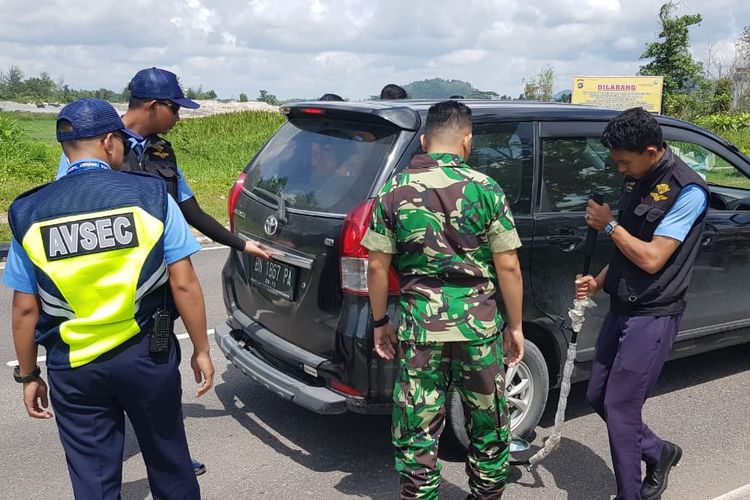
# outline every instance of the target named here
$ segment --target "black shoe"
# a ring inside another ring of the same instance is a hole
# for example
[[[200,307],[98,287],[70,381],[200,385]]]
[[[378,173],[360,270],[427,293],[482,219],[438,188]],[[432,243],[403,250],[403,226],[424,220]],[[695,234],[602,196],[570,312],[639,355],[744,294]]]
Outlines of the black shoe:
[[[660,458],[657,464],[647,464],[645,477],[641,489],[641,494],[642,500],[654,500],[659,499],[661,495],[667,488],[670,469],[678,464],[682,456],[682,449],[677,445],[664,440]]]
[[[191,460],[194,472],[196,476],[202,475],[206,472],[206,468],[204,464],[196,460],[191,458]]]

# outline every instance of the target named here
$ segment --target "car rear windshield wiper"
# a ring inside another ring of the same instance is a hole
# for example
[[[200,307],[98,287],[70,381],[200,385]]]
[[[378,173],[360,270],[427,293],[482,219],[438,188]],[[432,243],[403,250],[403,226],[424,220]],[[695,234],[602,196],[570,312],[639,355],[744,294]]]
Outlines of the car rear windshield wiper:
[[[283,223],[287,223],[286,216],[286,203],[282,196],[274,193],[262,188],[256,186],[251,189],[251,191],[257,191],[263,195],[275,200],[277,203],[277,210],[279,221]]]

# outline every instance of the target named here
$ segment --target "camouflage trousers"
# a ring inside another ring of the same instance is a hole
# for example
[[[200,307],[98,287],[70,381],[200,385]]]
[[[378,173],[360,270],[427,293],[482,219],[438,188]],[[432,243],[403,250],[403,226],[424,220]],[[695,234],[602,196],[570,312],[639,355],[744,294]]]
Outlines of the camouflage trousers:
[[[401,477],[401,499],[437,499],[442,466],[437,459],[439,438],[444,428],[446,414],[445,403],[448,386],[453,383],[462,399],[470,443],[466,466],[471,491],[477,499],[496,499],[501,497],[507,479],[510,433],[507,411],[501,341],[495,340],[480,342],[452,342],[419,344],[401,341],[398,346],[399,370],[394,389],[392,437],[396,451],[395,466]]]

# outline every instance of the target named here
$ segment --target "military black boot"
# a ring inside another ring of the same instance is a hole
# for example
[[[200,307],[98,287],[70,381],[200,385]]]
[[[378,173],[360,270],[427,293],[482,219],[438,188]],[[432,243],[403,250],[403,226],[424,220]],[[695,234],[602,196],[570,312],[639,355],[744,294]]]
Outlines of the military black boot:
[[[664,440],[664,442],[659,461],[655,464],[647,464],[646,471],[646,475],[642,484],[641,491],[642,500],[654,500],[659,499],[668,486],[668,479],[669,473],[672,467],[678,464],[682,456],[682,449],[677,445]]]

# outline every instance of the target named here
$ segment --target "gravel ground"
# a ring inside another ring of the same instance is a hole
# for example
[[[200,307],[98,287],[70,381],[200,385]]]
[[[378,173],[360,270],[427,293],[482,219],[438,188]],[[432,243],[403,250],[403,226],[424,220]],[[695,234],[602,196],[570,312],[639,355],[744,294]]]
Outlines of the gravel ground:
[[[249,102],[228,102],[226,103],[214,100],[195,100],[202,106],[195,110],[183,108],[180,111],[180,117],[186,118],[213,115],[214,114],[244,111],[278,111],[278,107],[262,102],[253,101]],[[58,113],[62,106],[48,105],[41,107],[35,104],[27,104],[8,101],[0,101],[0,110],[5,111],[16,111],[46,113]],[[113,103],[113,105],[120,113],[124,113],[127,108],[127,103]]]

